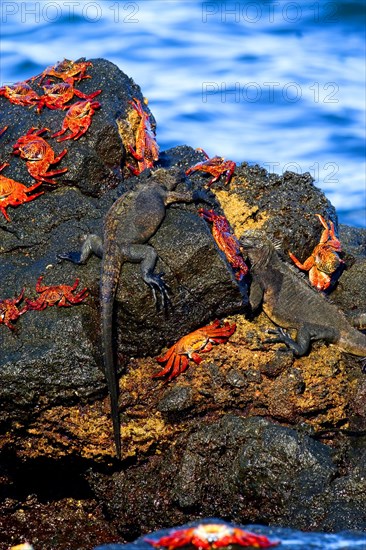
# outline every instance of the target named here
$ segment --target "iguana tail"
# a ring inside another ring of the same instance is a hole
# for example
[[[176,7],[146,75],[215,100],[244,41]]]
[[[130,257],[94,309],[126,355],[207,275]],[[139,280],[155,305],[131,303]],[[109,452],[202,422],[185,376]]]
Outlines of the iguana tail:
[[[101,321],[101,325],[103,349],[103,355],[105,375],[110,398],[111,408],[111,414],[113,426],[115,444],[117,457],[121,459],[121,436],[118,403],[118,380],[113,356],[112,333],[113,310],[114,300],[118,284],[120,272],[123,263],[120,254],[115,249],[113,252],[106,250],[103,259],[101,274],[100,287]]]

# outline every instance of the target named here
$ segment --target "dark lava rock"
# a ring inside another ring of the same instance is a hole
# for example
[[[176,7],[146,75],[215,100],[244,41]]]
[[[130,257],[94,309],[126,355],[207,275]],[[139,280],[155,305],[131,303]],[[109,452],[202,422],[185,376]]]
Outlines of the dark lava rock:
[[[55,177],[58,183],[57,189],[64,186],[77,188],[87,195],[100,196],[109,188],[114,187],[123,181],[122,168],[126,159],[127,133],[121,129],[122,120],[128,127],[131,110],[129,103],[134,97],[143,101],[140,87],[114,64],[103,59],[91,60],[94,66],[88,68],[87,73],[91,78],[75,83],[75,87],[84,93],[89,94],[100,89],[103,91],[94,99],[102,105],[95,113],[87,133],[79,140],[67,140],[58,144],[57,139],[49,137],[61,129],[66,110],[51,110],[46,107],[38,114],[36,110],[12,104],[4,97],[0,97],[1,126],[10,125],[0,140],[0,157],[2,161],[10,162],[10,166],[3,171],[3,175],[28,185],[34,183],[26,168],[25,160],[12,156],[12,145],[31,128],[48,128],[49,132],[43,136],[52,147],[57,155],[66,147],[67,153],[61,162],[49,169],[69,168],[66,173]],[[43,95],[43,90],[36,81],[29,84],[39,95]],[[10,208],[9,212],[14,221],[14,225],[18,223],[17,215],[20,209],[15,212]],[[75,96],[69,105],[81,100]],[[133,135],[130,127],[131,142],[133,146]],[[48,191],[53,189],[51,185],[47,185]],[[29,213],[34,209],[28,207]]]
[[[84,303],[72,308],[48,308],[43,312],[29,311],[18,320],[16,333],[12,333],[5,325],[0,326],[2,341],[2,354],[0,362],[0,398],[2,402],[0,420],[7,430],[11,420],[21,421],[23,425],[42,410],[58,404],[67,405],[97,398],[106,390],[102,369],[98,303],[99,295],[100,261],[94,257],[83,266],[57,262],[57,254],[80,249],[83,235],[90,233],[102,234],[105,214],[119,195],[151,177],[150,171],[124,181],[127,144],[134,143],[134,132],[138,123],[135,112],[129,103],[134,98],[144,101],[139,87],[112,63],[104,60],[93,60],[93,67],[87,70],[91,77],[75,85],[85,93],[103,89],[98,99],[101,103],[86,134],[76,141],[68,140],[61,145],[51,138],[46,138],[58,154],[66,146],[69,152],[54,169],[68,166],[68,172],[57,177],[57,185],[43,184],[44,194],[32,202],[8,209],[11,221],[0,218],[1,298],[15,297],[25,288],[25,297],[36,298],[35,285],[40,274],[44,276],[43,285],[73,284],[76,277],[80,279],[79,288],[88,287],[91,295]],[[156,272],[163,272],[170,293],[171,305],[168,315],[163,311],[157,312],[151,291],[142,280],[139,265],[126,264],[121,271],[121,281],[116,300],[116,335],[119,357],[139,356],[159,353],[163,346],[219,316],[224,316],[242,309],[246,302],[246,284],[239,287],[223,254],[218,250],[208,226],[197,214],[197,205],[179,205],[168,208],[167,218],[151,242],[160,256]],[[2,124],[8,124],[9,128],[0,141],[0,159],[11,162],[4,175],[27,184],[33,183],[23,159],[12,156],[12,144],[32,127],[48,127],[51,134],[60,128],[66,112],[44,108],[41,113],[13,104],[1,96]],[[183,155],[189,163],[194,150],[183,147]],[[179,188],[192,187],[183,175]],[[43,93],[35,81],[32,86],[39,93]],[[129,153],[127,161],[135,162]],[[219,207],[212,194],[213,204]]]
[[[363,497],[365,480],[361,473],[343,476],[333,459],[333,452],[330,447],[319,442],[302,431],[275,425],[260,417],[245,418],[228,415],[213,423],[203,423],[189,435],[182,434],[165,455],[152,457],[138,467],[122,470],[110,476],[95,472],[89,474],[89,481],[97,498],[101,500],[121,531],[129,538],[137,525],[144,533],[162,526],[177,525],[184,517],[227,516],[238,522],[259,522],[291,526],[308,530],[319,530],[366,529],[365,504]]]
[[[190,387],[177,385],[172,388],[167,390],[160,401],[157,408],[160,412],[165,413],[172,413],[184,411],[188,409],[192,406],[192,390]]]
[[[69,402],[76,394],[83,399],[97,394],[105,386],[100,367],[100,345],[98,303],[98,283],[100,275],[100,262],[95,257],[84,266],[76,266],[68,262],[56,263],[56,253],[79,248],[82,234],[91,230],[101,234],[104,215],[116,192],[109,192],[101,199],[83,196],[78,190],[62,188],[45,197],[45,203],[56,202],[63,207],[56,217],[56,209],[46,209],[47,215],[43,216],[38,202],[34,203],[36,227],[32,227],[31,220],[23,218],[15,230],[21,233],[19,240],[13,233],[5,233],[7,261],[2,264],[4,294],[9,298],[25,286],[27,296],[35,295],[34,286],[39,274],[45,274],[44,284],[72,283],[76,277],[80,277],[82,285],[90,288],[92,296],[85,304],[65,310],[49,308],[42,312],[28,312],[18,322],[18,333],[15,337],[5,326],[1,327],[4,337],[1,375],[6,383],[2,384],[3,415],[7,410],[7,417],[16,416],[18,404],[22,409],[31,403],[33,409],[41,397],[44,405]],[[223,316],[240,310],[246,302],[245,286],[241,291],[226,261],[215,245],[209,227],[195,212],[195,206],[180,206],[168,210],[166,219],[151,242],[158,252],[160,259],[156,269],[165,273],[164,277],[170,289],[171,305],[168,316],[163,312],[158,313],[150,290],[142,280],[139,265],[125,264],[121,272],[121,284],[116,298],[118,343],[120,354],[138,356],[158,353],[167,342],[171,342],[218,316]],[[130,178],[130,186],[139,178]],[[78,221],[82,211],[83,221]],[[14,289],[14,278],[18,284]]]
[[[28,448],[32,448],[29,469],[45,453],[53,463],[55,477],[64,475],[65,455],[72,448],[77,462],[78,440],[83,442],[79,475],[88,486],[88,498],[98,498],[97,509],[112,519],[125,541],[133,539],[139,534],[201,517],[218,515],[238,521],[268,522],[308,529],[366,528],[366,516],[363,509],[365,444],[358,433],[366,427],[365,390],[357,360],[318,342],[306,357],[298,359],[263,345],[260,332],[266,323],[261,314],[253,322],[237,317],[238,329],[229,345],[211,351],[211,362],[190,371],[166,388],[152,378],[153,362],[140,356],[156,354],[185,334],[219,317],[246,311],[247,281],[239,286],[223,254],[214,243],[210,225],[197,215],[197,208],[208,204],[179,204],[168,207],[166,218],[150,242],[158,252],[157,272],[164,272],[171,302],[168,312],[157,312],[150,290],[141,279],[139,265],[124,264],[116,297],[114,329],[116,356],[131,360],[121,380],[121,412],[127,458],[123,463],[95,467],[99,441],[108,457],[112,451],[109,430],[101,423],[109,409],[100,398],[106,392],[100,353],[99,310],[100,260],[94,257],[82,266],[57,261],[57,253],[79,250],[85,233],[103,234],[103,221],[109,208],[120,195],[155,176],[149,171],[130,178],[126,163],[135,163],[128,150],[139,122],[129,102],[133,97],[144,101],[137,85],[108,61],[96,60],[88,71],[92,78],[76,84],[84,93],[104,89],[97,99],[101,104],[86,135],[76,142],[59,143],[47,136],[57,154],[66,146],[69,152],[55,168],[69,167],[66,173],[56,177],[58,185],[43,185],[45,193],[34,201],[8,210],[12,222],[0,218],[0,258],[1,298],[15,297],[24,288],[26,297],[36,297],[35,284],[41,274],[45,284],[71,284],[79,277],[79,288],[89,287],[90,297],[79,306],[26,312],[16,323],[16,334],[1,324],[0,395],[0,433],[9,465],[18,452],[17,443],[23,435],[25,442],[9,482],[1,481],[1,494],[10,495],[8,485],[21,478],[22,494],[11,493],[15,500],[38,491],[23,472]],[[279,240],[284,260],[289,249],[304,261],[318,243],[322,230],[316,212],[337,223],[335,211],[307,174],[269,174],[260,167],[241,164],[228,187],[216,182],[210,196],[214,210],[227,216],[238,238],[247,229],[263,228],[273,240]],[[27,184],[33,184],[22,159],[11,156],[12,144],[32,126],[59,130],[65,113],[45,109],[40,113],[11,104],[1,96],[1,127],[9,123],[9,129],[0,139],[0,159],[11,163],[2,174]],[[331,297],[342,309],[357,313],[364,306],[365,232],[340,227],[346,267]],[[348,422],[360,445],[349,450],[332,436],[334,451],[302,430],[288,428],[298,423],[337,429]],[[163,152],[157,165],[164,168],[159,177],[170,178],[202,159],[202,155],[186,145]],[[177,190],[200,189],[207,184],[209,175],[196,172],[189,179],[182,176]],[[83,435],[72,429],[74,424],[84,430],[84,408],[92,415]],[[288,425],[280,426],[250,415],[262,415]],[[48,436],[54,429],[58,436],[50,447]],[[94,448],[85,435],[94,431]],[[61,496],[84,497],[76,490]],[[57,524],[58,508],[49,510]]]
[[[263,168],[257,165],[249,165],[245,161],[235,170],[235,176],[227,187],[219,183],[213,186],[222,207],[235,231],[236,236],[240,238],[243,232],[248,229],[263,229],[271,240],[278,244],[278,250],[282,248],[284,258],[288,260],[288,250],[292,252],[303,261],[307,258],[318,243],[323,228],[315,214],[319,213],[326,219],[333,221],[337,232],[338,224],[335,209],[321,191],[313,183],[313,179],[309,173],[299,174],[292,172],[286,172],[282,175],[269,173]],[[195,181],[207,181],[207,174],[196,172],[190,178]]]

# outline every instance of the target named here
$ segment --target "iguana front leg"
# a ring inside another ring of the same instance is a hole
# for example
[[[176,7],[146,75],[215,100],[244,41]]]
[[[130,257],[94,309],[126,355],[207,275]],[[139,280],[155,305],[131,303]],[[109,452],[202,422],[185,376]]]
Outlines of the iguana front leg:
[[[173,203],[181,202],[185,203],[200,202],[206,202],[212,206],[216,206],[214,201],[214,197],[209,195],[206,190],[202,189],[198,189],[192,192],[190,191],[183,192],[173,191],[168,191],[165,198],[164,202],[166,206]]]
[[[94,234],[91,234],[86,236],[82,246],[81,251],[77,252],[73,252],[58,254],[57,257],[62,260],[66,260],[79,265],[85,263],[90,256],[93,252],[97,257],[102,258],[103,254],[103,248],[102,239],[98,236]]]
[[[252,312],[256,311],[262,303],[264,295],[264,291],[263,290],[258,282],[252,279],[250,286],[249,298],[249,302]]]

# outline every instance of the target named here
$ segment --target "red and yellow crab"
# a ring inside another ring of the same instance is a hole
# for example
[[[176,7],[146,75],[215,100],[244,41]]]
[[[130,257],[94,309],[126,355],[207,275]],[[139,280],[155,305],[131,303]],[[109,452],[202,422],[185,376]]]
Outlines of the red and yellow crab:
[[[96,101],[85,100],[74,103],[67,112],[60,131],[52,135],[52,138],[62,135],[69,129],[72,133],[56,141],[60,142],[70,139],[76,140],[86,133],[91,124],[95,110],[101,107],[100,103]]]
[[[51,77],[53,76],[60,79],[64,81],[69,78],[72,78],[79,81],[86,78],[91,78],[90,75],[85,74],[88,67],[92,67],[93,66],[91,62],[76,62],[66,59],[62,60],[64,61],[58,62],[52,66],[48,66],[42,73],[36,76],[31,78],[32,81],[40,77],[39,83],[41,84],[43,80],[47,77]]]
[[[38,188],[43,182],[39,182],[30,187],[20,183],[10,178],[8,178],[0,174],[0,210],[8,222],[10,218],[6,210],[8,206],[16,207],[22,204],[33,200],[44,193],[42,191],[30,196],[27,194]],[[5,167],[9,166],[9,163],[3,163],[0,167],[0,173]]]
[[[102,90],[98,90],[90,94],[86,94],[73,87],[74,82],[72,78],[67,78],[65,81],[57,83],[51,83],[43,85],[44,95],[40,97],[37,109],[39,113],[44,106],[46,106],[53,111],[58,109],[63,110],[69,107],[65,104],[70,101],[75,95],[81,99],[90,100],[100,94]]]
[[[48,171],[49,167],[59,162],[67,152],[66,148],[57,156],[52,148],[41,136],[44,132],[49,131],[48,128],[37,129],[32,127],[25,135],[19,138],[13,146],[13,154],[17,155],[26,160],[27,169],[29,173],[35,180],[52,184],[58,184],[51,177],[65,173],[69,169],[67,168],[56,170]]]
[[[0,96],[3,96],[8,99],[11,103],[22,106],[28,106],[32,107],[40,101],[40,96],[25,82],[20,82],[10,85],[5,85],[0,88]]]
[[[27,298],[26,302],[28,310],[32,310],[43,311],[47,306],[69,307],[80,303],[89,295],[88,290],[86,287],[75,294],[73,294],[79,283],[79,279],[76,279],[73,286],[65,285],[42,286],[43,276],[40,276],[37,281],[35,289],[40,295],[33,301]]]
[[[290,257],[298,268],[305,271],[309,271],[309,279],[311,284],[320,291],[328,289],[332,282],[333,275],[343,262],[338,254],[341,250],[341,244],[335,233],[333,221],[326,222],[320,214],[316,214],[324,228],[319,244],[315,247],[309,258],[302,263],[297,259],[295,255],[289,252]]]
[[[239,242],[232,230],[226,217],[225,216],[216,214],[213,210],[208,210],[201,208],[198,211],[199,215],[209,222],[213,223],[212,232],[213,236],[218,246],[224,253],[228,261],[235,272],[235,276],[238,281],[241,281],[248,272],[248,267],[244,261],[241,252]]]
[[[277,546],[280,542],[271,542],[265,535],[258,535],[244,530],[240,528],[224,524],[219,524],[209,523],[207,524],[200,524],[195,527],[178,530],[174,530],[168,535],[162,537],[156,541],[146,538],[144,540],[156,548],[166,548],[169,550],[174,550],[189,545],[193,546],[199,550],[211,550],[236,545],[244,547],[259,548],[268,548]]]
[[[214,182],[218,181],[221,175],[225,174],[225,184],[229,183],[234,173],[236,167],[236,163],[234,161],[228,160],[225,161],[224,157],[217,156],[210,158],[206,152],[203,149],[199,148],[196,150],[200,152],[206,157],[206,160],[198,163],[186,170],[186,175],[190,175],[192,173],[196,171],[201,171],[206,172],[214,176],[208,183],[209,188]]]
[[[135,149],[129,144],[129,150],[133,157],[137,160],[138,168],[136,168],[129,163],[128,167],[133,174],[137,175],[147,168],[152,168],[155,161],[157,161],[159,157],[159,147],[156,141],[154,132],[151,126],[148,114],[142,108],[140,100],[134,98],[133,101],[129,101],[133,108],[140,117],[140,122],[137,128],[135,140]]]
[[[198,365],[203,360],[199,353],[207,352],[211,350],[214,344],[226,343],[229,338],[236,330],[236,325],[234,322],[231,326],[227,321],[220,328],[220,321],[216,320],[211,324],[203,327],[190,333],[179,340],[171,347],[167,351],[163,356],[156,358],[159,363],[166,363],[165,367],[158,373],[152,377],[162,377],[169,375],[167,379],[170,380],[182,373],[188,368],[190,358]]]
[[[28,310],[26,305],[21,309],[18,308],[18,304],[20,303],[23,298],[24,294],[24,288],[18,297],[12,299],[8,299],[0,300],[0,324],[4,324],[11,330],[15,330],[15,326],[11,323],[15,321]]]

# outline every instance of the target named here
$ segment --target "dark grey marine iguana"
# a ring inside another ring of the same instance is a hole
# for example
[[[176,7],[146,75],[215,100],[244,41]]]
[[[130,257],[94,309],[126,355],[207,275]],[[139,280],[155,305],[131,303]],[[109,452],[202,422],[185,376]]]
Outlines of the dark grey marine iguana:
[[[89,235],[84,242],[80,253],[73,252],[59,255],[58,257],[79,264],[84,264],[92,252],[102,259],[100,286],[101,323],[104,369],[111,402],[111,412],[117,457],[121,458],[120,425],[118,410],[118,383],[113,359],[112,330],[113,305],[122,266],[125,262],[140,263],[141,275],[143,279],[152,290],[155,303],[157,303],[157,292],[160,293],[162,305],[166,307],[168,296],[161,274],[154,273],[157,256],[155,249],[146,243],[156,232],[164,219],[167,205],[177,202],[209,201],[205,192],[201,190],[194,192],[178,192],[174,191],[182,176],[181,172],[173,174],[163,169],[154,171],[152,175],[134,189],[123,194],[112,206],[105,217],[103,242],[97,235]]]
[[[363,313],[352,320],[353,327],[342,311],[324,296],[309,285],[306,280],[296,274],[289,265],[282,261],[273,245],[262,231],[246,231],[240,239],[240,245],[250,260],[252,280],[249,299],[251,307],[253,311],[259,307],[261,303],[264,311],[271,320],[281,328],[269,331],[277,336],[265,341],[274,343],[283,342],[298,356],[304,355],[308,351],[311,340],[321,339],[336,345],[344,351],[362,357],[366,357],[366,336],[354,328],[354,325],[364,329],[365,317]],[[296,340],[292,339],[283,329],[295,329],[297,333]]]

